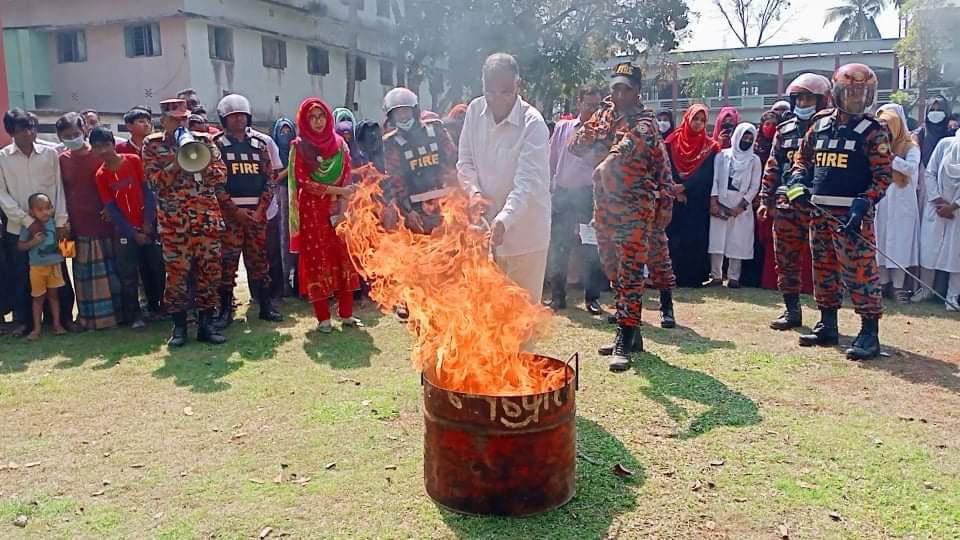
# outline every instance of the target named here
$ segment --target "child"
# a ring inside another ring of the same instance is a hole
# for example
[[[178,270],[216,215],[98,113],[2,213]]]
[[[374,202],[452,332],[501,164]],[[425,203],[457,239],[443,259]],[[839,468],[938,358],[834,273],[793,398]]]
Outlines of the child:
[[[729,260],[728,271],[728,288],[740,288],[739,280],[742,260],[752,260],[754,251],[754,218],[752,210],[752,201],[759,191],[761,175],[761,161],[752,149],[758,129],[750,123],[741,123],[734,130],[730,148],[723,150],[714,161],[714,185],[711,193],[710,210],[709,252],[711,256],[711,277],[703,286],[719,286],[722,282],[722,266],[725,255]]]
[[[31,295],[32,299],[33,329],[26,339],[36,341],[40,337],[44,300],[49,300],[55,335],[67,334],[60,320],[60,304],[57,290],[65,285],[61,269],[64,258],[59,249],[56,238],[56,226],[53,219],[54,209],[51,199],[46,194],[36,193],[28,198],[29,213],[36,221],[33,225],[21,229],[18,247],[19,251],[29,251]]]
[[[153,193],[144,180],[143,164],[139,156],[131,154],[117,154],[113,132],[99,127],[91,131],[89,141],[94,151],[104,162],[96,173],[96,186],[106,211],[116,228],[116,255],[121,284],[123,320],[132,322],[131,328],[140,329],[144,327],[138,295],[139,289],[138,277],[141,264],[158,270],[149,274],[154,277],[162,277],[163,262],[161,249],[155,238],[155,211],[156,205]],[[144,289],[164,290],[161,282],[145,285]]]

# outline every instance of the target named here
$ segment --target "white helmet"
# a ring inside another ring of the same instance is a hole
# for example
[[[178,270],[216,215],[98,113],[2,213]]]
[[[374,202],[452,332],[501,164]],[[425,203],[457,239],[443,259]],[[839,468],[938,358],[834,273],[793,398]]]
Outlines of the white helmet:
[[[217,112],[222,124],[225,125],[225,118],[231,115],[239,113],[246,114],[248,119],[249,124],[252,120],[252,115],[250,103],[246,97],[238,94],[231,94],[222,98],[218,104],[217,108]]]
[[[397,87],[388,92],[384,98],[383,107],[385,114],[389,116],[390,112],[395,109],[403,107],[407,107],[414,108],[418,107],[418,98],[416,94],[407,88],[401,87]]]

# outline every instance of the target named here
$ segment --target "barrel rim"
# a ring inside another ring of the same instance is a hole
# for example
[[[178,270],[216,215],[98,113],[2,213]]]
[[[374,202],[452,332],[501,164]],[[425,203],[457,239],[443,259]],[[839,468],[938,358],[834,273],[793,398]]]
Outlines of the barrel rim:
[[[535,396],[545,395],[572,387],[575,391],[578,386],[579,370],[579,353],[574,353],[569,360],[565,362],[559,359],[549,356],[536,353],[532,353],[534,357],[543,359],[563,365],[567,371],[567,376],[566,383],[557,389],[545,392],[522,394],[478,394],[462,392],[444,387],[432,380],[433,375],[426,370],[421,370],[421,384],[425,386],[429,385],[430,387],[447,392],[453,393],[459,396],[482,399],[489,398],[504,398],[517,399],[528,398]],[[570,362],[576,360],[576,369]]]

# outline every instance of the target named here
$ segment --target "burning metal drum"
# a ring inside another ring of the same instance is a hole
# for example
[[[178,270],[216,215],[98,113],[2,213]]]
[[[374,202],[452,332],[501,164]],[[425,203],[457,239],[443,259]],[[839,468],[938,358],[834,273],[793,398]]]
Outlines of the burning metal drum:
[[[576,453],[575,398],[579,358],[574,354],[577,369],[557,359],[538,356],[566,370],[565,383],[561,388],[546,393],[515,396],[493,396],[468,394],[447,390],[436,385],[426,373],[423,378],[425,427],[424,468],[426,491],[433,500],[447,509],[464,514],[510,516],[530,516],[550,510],[567,503],[575,495]]]

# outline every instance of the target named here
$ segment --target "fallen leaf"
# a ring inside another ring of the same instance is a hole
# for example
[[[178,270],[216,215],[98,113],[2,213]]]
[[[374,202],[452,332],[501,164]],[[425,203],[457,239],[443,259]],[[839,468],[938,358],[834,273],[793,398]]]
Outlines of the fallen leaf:
[[[599,465],[602,463],[601,462],[587,455],[580,452],[579,453],[578,451],[577,456],[587,462],[594,465]]]
[[[914,417],[906,415],[901,415],[897,415],[900,420],[907,421],[913,421],[914,419]]]
[[[164,516],[164,512],[159,512],[153,516],[155,520],[156,519],[160,519]]]
[[[188,406],[183,409],[183,414],[187,416],[193,416],[194,412],[191,406]]]
[[[11,470],[15,470],[19,469],[20,466],[15,462],[12,461],[7,464],[7,469]]]
[[[702,487],[702,483],[698,480],[694,480],[690,485],[690,489],[693,491],[699,491]]]
[[[265,527],[260,530],[258,537],[261,540],[262,540],[268,537],[273,531],[274,530],[270,527]]]
[[[371,400],[363,400],[361,403],[361,405],[365,407],[370,405],[371,404]]]
[[[842,517],[838,512],[832,511],[829,514],[829,516],[832,520],[837,521],[842,521]]]
[[[145,464],[141,463],[135,463],[130,465],[130,468],[137,469],[145,467]]]
[[[927,489],[935,489],[935,485],[928,481],[924,481],[923,484],[923,486]]]
[[[331,470],[335,468],[336,466],[336,462],[329,462],[325,467],[326,470]]]
[[[95,492],[91,493],[91,497],[96,497],[101,496],[105,494],[105,490],[102,489]]]
[[[180,473],[180,477],[185,477],[189,474],[185,471],[184,471]]]
[[[385,465],[385,470],[397,470],[397,465],[387,465],[386,467]]]
[[[286,470],[288,466],[287,464],[280,464],[280,470],[277,476],[274,480],[274,483],[279,484],[284,482],[287,478]]]
[[[108,486],[112,484],[111,483],[109,480],[105,479],[102,481],[102,485],[104,486]]]
[[[787,525],[786,524],[782,524],[778,526],[778,532],[782,540],[788,540],[789,538],[789,529]]]
[[[261,485],[265,484],[265,482],[261,480],[253,478],[251,478],[250,477],[249,482],[259,485]]]
[[[612,472],[618,476],[622,477],[626,477],[633,476],[634,472],[624,467],[621,463],[616,463],[612,468]]]
[[[42,463],[38,461],[37,462],[33,462],[27,463],[22,466],[25,468],[30,468],[38,466]]]
[[[392,435],[387,435],[387,438],[392,441],[399,441],[400,439],[399,437]]]
[[[707,521],[705,524],[705,528],[709,530],[715,530],[716,528],[716,523],[713,521]]]
[[[707,487],[711,489],[715,489],[716,488],[716,484],[712,481],[708,481],[707,483]]]
[[[880,446],[884,443],[883,442],[881,439],[877,438],[874,439],[873,440],[873,444],[876,446]]]
[[[817,489],[818,486],[815,484],[806,482],[801,480],[797,482],[797,485],[802,488],[812,490]]]
[[[104,458],[110,457],[111,453],[109,452],[105,452],[103,455]]]
[[[18,515],[13,521],[14,525],[21,528],[25,528],[28,523],[28,517],[25,515]]]
[[[232,437],[233,440],[236,440],[245,437],[247,434],[244,432],[238,432],[240,433],[235,433]]]
[[[747,502],[748,499],[747,498],[737,497],[733,499],[735,501],[733,502],[742,503]]]
[[[361,384],[362,383],[358,380],[350,378],[343,378],[338,380],[338,384],[343,384],[348,383],[353,384],[356,386],[360,386]]]
[[[722,466],[726,463],[723,459],[717,459],[710,462],[710,465],[713,466],[717,467]]]
[[[312,477],[306,476],[302,477],[297,477],[293,482],[300,485],[304,485],[310,481]]]

